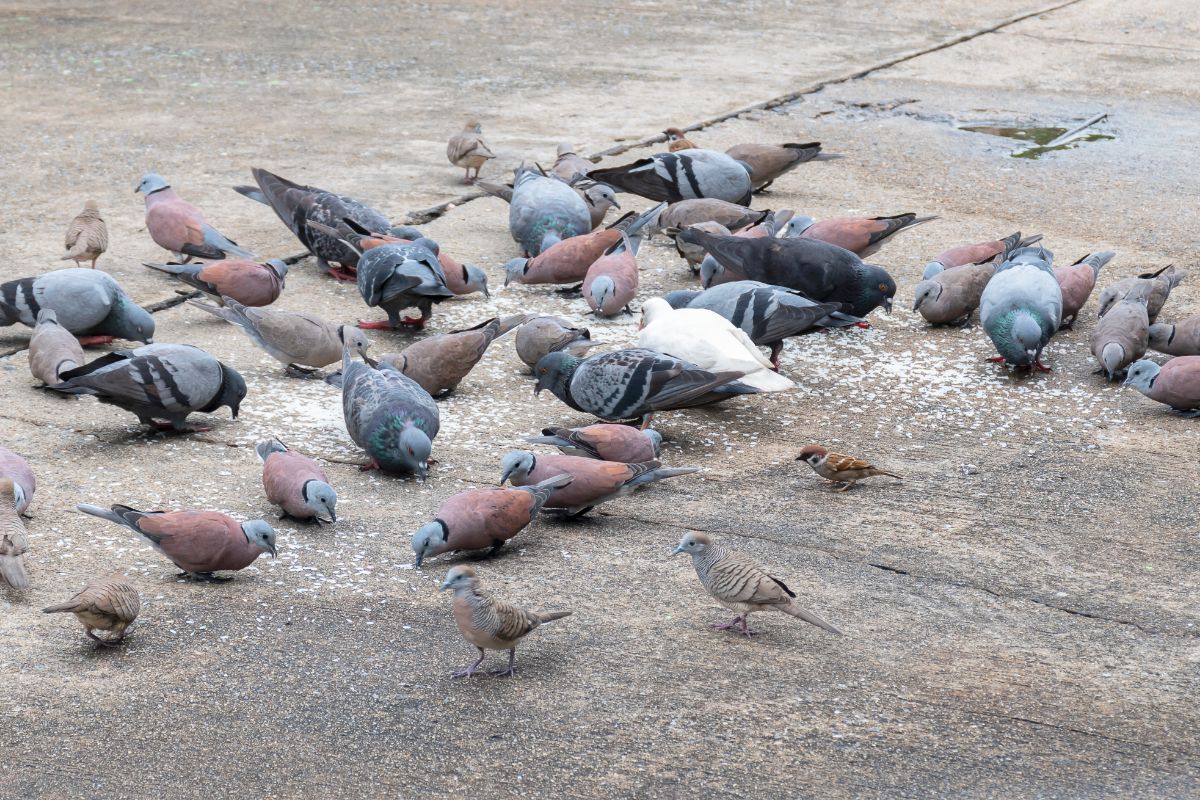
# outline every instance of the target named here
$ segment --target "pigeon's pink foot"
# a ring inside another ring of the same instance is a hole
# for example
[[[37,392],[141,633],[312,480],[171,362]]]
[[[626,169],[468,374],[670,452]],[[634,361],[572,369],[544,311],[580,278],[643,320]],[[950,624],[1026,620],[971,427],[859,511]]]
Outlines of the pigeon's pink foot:
[[[1045,372],[1051,372],[1052,368],[1046,365],[1038,359],[1039,360],[1035,360],[1033,367],[1036,371]]]
[[[866,322],[859,322],[854,324],[854,327],[865,329],[870,329],[871,327],[870,323]]]
[[[114,336],[85,336],[78,339],[79,343],[83,347],[109,344],[114,341]]]
[[[368,329],[377,330],[392,330],[393,327],[389,321],[371,321],[359,320],[357,326],[358,328],[366,330]]]
[[[356,271],[350,270],[343,267],[331,267],[326,271],[329,275],[337,280],[342,281],[352,282],[357,280],[357,276]]]
[[[408,317],[401,320],[402,324],[415,328],[419,330],[424,328],[426,321],[424,317]]]
[[[738,628],[739,624],[744,621],[742,616],[738,616],[725,623],[715,623],[709,626],[715,630],[729,630]]]
[[[990,363],[1002,363],[1006,361],[1006,358],[1003,356],[998,356],[992,357],[985,359]]]
[[[365,472],[380,469],[379,463],[372,458],[367,464],[360,466],[360,471]]]

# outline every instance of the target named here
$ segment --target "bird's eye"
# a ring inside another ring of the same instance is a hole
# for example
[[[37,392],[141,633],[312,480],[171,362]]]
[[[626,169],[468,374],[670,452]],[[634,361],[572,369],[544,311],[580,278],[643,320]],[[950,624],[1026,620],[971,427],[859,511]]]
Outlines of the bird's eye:
[[[882,283],[879,284],[879,289],[882,291],[886,292],[888,288],[886,284]]]

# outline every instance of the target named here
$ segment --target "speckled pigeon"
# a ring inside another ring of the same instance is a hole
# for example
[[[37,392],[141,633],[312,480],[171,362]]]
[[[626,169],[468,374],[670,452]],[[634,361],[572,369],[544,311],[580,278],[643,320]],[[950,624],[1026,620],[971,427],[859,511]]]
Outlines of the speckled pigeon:
[[[245,381],[240,374],[203,350],[189,345],[175,344],[153,344],[131,350],[115,351],[61,375],[61,382],[45,388],[67,394],[91,394],[102,402],[120,407],[136,415],[142,423],[159,430],[190,431],[209,430],[204,426],[189,428],[185,419],[193,412],[212,412],[223,406],[229,406],[234,419],[247,392]]]
[[[178,196],[162,177],[153,172],[143,175],[135,191],[144,194],[146,228],[155,242],[185,263],[193,257],[219,261],[228,256],[256,260],[253,253],[241,247],[209,225],[200,210]]]
[[[155,328],[154,318],[130,298],[109,274],[95,269],[71,268],[0,284],[0,327],[20,322],[33,328],[42,307],[55,311],[58,323],[72,333],[83,338],[82,344],[110,342],[115,338],[151,343]]]
[[[1052,270],[1052,254],[1040,246],[1017,249],[1007,261],[1000,265],[983,291],[980,301],[980,322],[1000,355],[992,359],[1023,368],[1049,369],[1040,362],[1041,352],[1060,327],[1062,307],[1062,292]]]
[[[697,148],[657,154],[624,166],[592,170],[588,176],[594,180],[608,184],[621,191],[639,195],[651,200],[674,202],[688,199],[713,198],[748,206],[751,200],[751,177],[748,165],[718,151]]]
[[[523,167],[518,169],[509,211],[509,223],[511,235],[527,256],[536,256],[559,241],[592,231],[592,224],[587,205],[578,193],[563,181],[541,174],[537,171]]]
[[[608,421],[641,420],[646,427],[654,412],[713,404],[739,395],[758,393],[756,389],[736,381],[742,375],[737,372],[715,374],[668,355],[645,349],[626,349],[601,354],[582,359],[564,352],[549,353],[535,366],[536,394],[546,388],[570,407]]]
[[[346,427],[353,441],[367,452],[371,460],[364,469],[378,468],[391,473],[414,473],[423,479],[427,474],[432,442],[439,430],[439,411],[432,397],[413,380],[387,365],[378,368],[359,362],[352,361],[348,347],[344,352],[340,383],[343,391],[343,410]]]

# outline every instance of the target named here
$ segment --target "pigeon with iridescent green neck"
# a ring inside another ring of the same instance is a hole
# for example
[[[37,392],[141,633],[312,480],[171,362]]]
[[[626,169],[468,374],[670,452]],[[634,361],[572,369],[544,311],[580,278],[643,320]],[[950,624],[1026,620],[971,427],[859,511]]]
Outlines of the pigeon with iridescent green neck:
[[[980,297],[980,322],[1000,355],[991,360],[1029,369],[1048,369],[1040,360],[1043,349],[1060,327],[1062,308],[1062,291],[1052,269],[1053,254],[1039,246],[1018,249],[997,270]]]
[[[432,441],[439,429],[439,411],[433,399],[420,385],[402,373],[387,365],[376,368],[364,363],[351,361],[349,347],[344,350],[341,377],[344,417],[347,430],[354,442],[366,451],[371,460],[363,469],[377,468],[390,473],[414,473],[423,479],[427,473]]]

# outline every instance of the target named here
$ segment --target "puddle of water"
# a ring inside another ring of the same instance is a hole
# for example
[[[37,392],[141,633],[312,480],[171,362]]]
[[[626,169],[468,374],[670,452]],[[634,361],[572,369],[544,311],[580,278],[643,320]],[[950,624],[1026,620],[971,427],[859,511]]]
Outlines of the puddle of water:
[[[987,125],[978,126],[962,126],[960,130],[1013,139],[1019,141],[1031,143],[1035,146],[1016,151],[1010,154],[1013,158],[1036,159],[1049,152],[1071,149],[1083,143],[1117,138],[1109,134],[1094,133],[1079,137],[1053,147],[1045,146],[1069,131],[1066,127],[1038,127],[1034,126],[1014,127]]]

